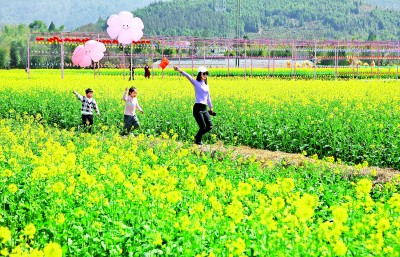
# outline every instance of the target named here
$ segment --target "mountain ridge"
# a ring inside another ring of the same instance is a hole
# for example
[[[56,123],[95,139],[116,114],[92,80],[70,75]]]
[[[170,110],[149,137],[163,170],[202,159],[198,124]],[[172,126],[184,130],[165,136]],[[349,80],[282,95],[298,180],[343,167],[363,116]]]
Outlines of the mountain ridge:
[[[44,0],[37,0],[33,1],[27,0],[15,0],[11,1],[5,0],[0,0],[0,25],[16,25],[22,23],[26,25],[30,24],[35,20],[40,20],[44,22],[48,25],[53,22],[58,26],[64,25],[67,30],[73,30],[88,23],[94,23],[100,18],[106,18],[115,13],[119,13],[121,11],[132,11],[144,7],[156,1],[154,0],[142,0],[138,1],[124,0],[87,0],[83,1],[79,0],[66,0],[62,1]]]
[[[27,25],[36,20],[43,20],[47,25],[53,22],[57,26],[65,25],[65,30],[72,31],[78,31],[95,32],[104,31],[107,26],[106,19],[112,14],[117,13],[123,10],[130,11],[142,19],[145,25],[144,35],[219,37],[265,37],[275,39],[285,38],[314,40],[318,39],[361,40],[398,40],[400,36],[400,2],[396,0],[339,0],[330,2],[319,0],[304,0],[300,2],[293,0],[165,0],[118,1],[112,0],[67,0],[55,3],[51,0],[37,0],[30,3],[26,0],[9,1],[5,4],[7,0],[0,0],[0,25],[15,24],[23,23]],[[240,11],[240,18],[237,18],[238,10],[237,2],[241,2]]]

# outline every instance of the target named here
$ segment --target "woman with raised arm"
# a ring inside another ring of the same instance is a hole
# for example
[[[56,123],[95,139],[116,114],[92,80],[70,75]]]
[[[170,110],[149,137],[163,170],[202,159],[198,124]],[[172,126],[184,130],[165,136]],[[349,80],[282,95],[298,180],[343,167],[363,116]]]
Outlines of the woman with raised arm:
[[[174,70],[177,71],[187,78],[192,84],[194,86],[195,96],[195,102],[193,108],[193,115],[199,127],[199,129],[195,137],[195,143],[202,146],[202,136],[211,130],[213,127],[212,121],[210,115],[215,115],[212,104],[209,87],[207,83],[208,71],[205,67],[201,66],[198,69],[196,80],[187,73],[176,66],[174,66]],[[211,110],[207,110],[207,104],[210,109]]]

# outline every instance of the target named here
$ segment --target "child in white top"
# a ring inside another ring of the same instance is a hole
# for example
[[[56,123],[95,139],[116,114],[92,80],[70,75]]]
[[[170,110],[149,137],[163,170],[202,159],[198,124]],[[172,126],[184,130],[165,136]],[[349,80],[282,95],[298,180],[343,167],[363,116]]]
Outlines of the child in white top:
[[[129,134],[133,135],[132,131],[138,128],[139,128],[140,125],[138,119],[136,115],[136,109],[138,109],[141,113],[145,113],[144,112],[140,106],[137,99],[137,90],[135,87],[131,87],[128,92],[128,88],[126,88],[122,98],[126,103],[125,105],[124,116],[124,128],[121,134],[122,136]],[[133,130],[132,129],[133,126]]]

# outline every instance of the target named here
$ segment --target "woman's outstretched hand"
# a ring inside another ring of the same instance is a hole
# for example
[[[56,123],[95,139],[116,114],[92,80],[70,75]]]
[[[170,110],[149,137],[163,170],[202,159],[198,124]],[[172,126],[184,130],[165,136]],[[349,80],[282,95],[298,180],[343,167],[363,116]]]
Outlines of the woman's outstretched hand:
[[[174,70],[180,72],[181,72],[180,68],[176,66],[173,66]]]

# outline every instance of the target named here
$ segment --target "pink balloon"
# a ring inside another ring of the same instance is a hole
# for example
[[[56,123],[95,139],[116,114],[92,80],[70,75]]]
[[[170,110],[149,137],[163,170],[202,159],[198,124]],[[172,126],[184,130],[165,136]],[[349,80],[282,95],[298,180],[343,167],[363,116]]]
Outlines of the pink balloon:
[[[104,57],[104,53],[106,50],[106,48],[104,44],[100,42],[94,40],[90,40],[86,42],[85,46],[85,50],[88,51],[89,51],[89,55],[92,61],[93,60],[94,62],[98,62]]]
[[[108,35],[113,39],[118,38],[118,42],[122,44],[131,44],[132,41],[137,42],[142,38],[143,34],[144,25],[141,19],[137,17],[134,18],[132,13],[124,11],[121,11],[118,15],[112,14],[107,21],[108,26],[107,31]]]
[[[85,46],[79,45],[81,46],[76,47],[73,54],[72,59],[73,64],[77,66],[86,67],[91,65],[92,61],[97,62],[98,62],[104,57],[104,53],[106,49],[104,44],[94,40],[90,40],[85,43]]]
[[[84,67],[86,66],[82,66],[81,63],[83,64],[83,59],[87,58],[88,56],[86,57],[84,49],[84,46],[80,45],[75,48],[72,58],[72,61],[75,66],[79,66]],[[89,59],[90,61],[90,56]]]

